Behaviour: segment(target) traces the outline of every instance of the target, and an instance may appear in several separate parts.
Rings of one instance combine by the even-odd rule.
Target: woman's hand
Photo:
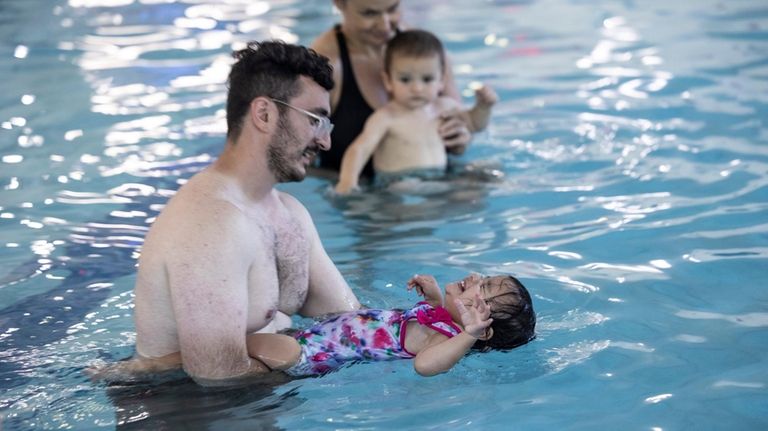
[[[455,299],[455,304],[460,315],[465,332],[475,338],[485,340],[489,339],[492,334],[490,327],[493,320],[490,317],[490,308],[486,302],[481,298],[479,294],[476,294],[472,304],[468,307],[464,305],[459,298]]]
[[[472,137],[465,117],[460,109],[452,109],[444,112],[440,115],[440,121],[438,127],[438,133],[442,139],[447,151],[452,154],[459,155],[463,154]]]

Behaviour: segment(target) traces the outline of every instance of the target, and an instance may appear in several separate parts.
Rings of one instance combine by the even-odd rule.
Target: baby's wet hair
[[[503,292],[487,300],[491,310],[490,316],[493,320],[490,327],[492,331],[491,337],[487,340],[479,340],[474,344],[473,348],[485,351],[491,349],[509,349],[523,345],[535,338],[536,315],[533,306],[531,297],[528,291],[518,279],[508,274],[508,276],[500,277],[498,283],[506,288]]]

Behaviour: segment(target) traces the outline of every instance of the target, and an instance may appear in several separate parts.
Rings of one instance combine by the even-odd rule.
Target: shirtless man
[[[136,358],[124,366],[122,371],[157,371],[182,366],[188,375],[201,385],[224,385],[243,381],[265,371],[264,364],[248,356],[246,334],[261,330],[274,331],[293,314],[315,316],[360,308],[359,302],[327,254],[308,211],[298,200],[273,188],[277,183],[304,180],[307,167],[318,151],[330,149],[329,90],[334,86],[328,60],[303,47],[274,42],[261,42],[235,53],[236,62],[230,73],[227,106],[228,137],[221,155],[211,166],[191,178],[168,203],[150,229],[142,249],[135,289]]]

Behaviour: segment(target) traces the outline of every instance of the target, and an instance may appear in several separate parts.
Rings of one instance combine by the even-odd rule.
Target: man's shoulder
[[[301,201],[292,195],[284,191],[274,190],[283,205],[286,209],[295,213],[297,212],[301,214],[308,214],[308,211]]]
[[[227,198],[226,193],[214,186],[203,177],[196,176],[178,190],[176,194],[171,198],[153,224],[152,229],[156,233],[172,241],[199,238],[209,235],[223,235],[229,232],[245,228],[250,224],[245,212],[232,200]]]
[[[217,214],[224,215],[237,212],[237,206],[232,203],[232,199],[227,198],[227,187],[216,184],[216,181],[208,174],[204,171],[196,175],[180,188],[174,196],[170,199],[163,212],[172,212],[181,213],[186,216],[184,218],[208,217],[212,214]]]

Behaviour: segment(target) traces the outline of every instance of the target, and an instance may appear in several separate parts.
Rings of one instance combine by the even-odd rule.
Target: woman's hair
[[[489,340],[478,340],[472,348],[484,350],[493,349],[510,349],[527,343],[535,337],[536,317],[530,294],[520,281],[511,276],[499,277],[498,283],[505,287],[500,294],[488,300],[491,310],[490,316],[493,320],[491,324],[492,334]]]
[[[385,72],[389,73],[394,56],[407,57],[415,57],[419,58],[428,57],[436,55],[439,56],[442,71],[445,67],[445,56],[443,46],[439,39],[433,34],[427,31],[421,30],[406,30],[398,33],[389,41],[386,47],[384,63],[384,68]]]
[[[229,75],[229,88],[226,108],[227,114],[228,138],[234,139],[238,137],[242,128],[242,120],[254,98],[262,96],[281,100],[287,102],[300,91],[299,76],[309,77],[326,90],[331,90],[333,86],[332,69],[327,58],[306,47],[288,44],[280,41],[268,41],[258,42],[254,41],[249,43],[245,49],[233,52],[233,56],[236,60]],[[278,105],[278,109],[285,109],[282,105]]]

